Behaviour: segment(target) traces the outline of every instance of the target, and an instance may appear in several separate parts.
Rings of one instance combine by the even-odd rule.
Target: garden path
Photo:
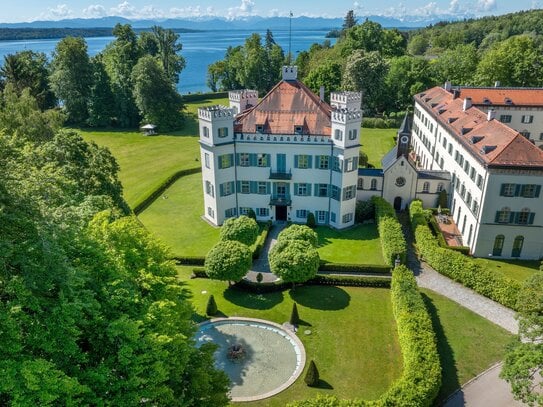
[[[258,273],[262,273],[263,278],[262,282],[272,282],[278,280],[277,276],[271,273],[268,259],[269,251],[277,242],[277,238],[279,234],[286,226],[286,222],[283,223],[275,223],[269,232],[259,258],[254,261],[251,269],[244,278],[250,281],[257,282],[256,276],[257,278]]]

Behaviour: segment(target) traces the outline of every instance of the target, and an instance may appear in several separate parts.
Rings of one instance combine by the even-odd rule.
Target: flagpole
[[[289,66],[291,63],[291,26],[292,26],[291,22],[293,14],[291,10],[289,13],[289,42],[288,61]]]

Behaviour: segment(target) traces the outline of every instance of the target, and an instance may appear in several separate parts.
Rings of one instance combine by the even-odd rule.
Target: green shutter
[[[298,183],[294,183],[294,195],[296,195],[297,197],[298,193],[298,185],[299,185]]]
[[[307,183],[307,196],[311,196],[311,189],[312,185],[309,183]]]
[[[298,160],[299,156],[298,155],[294,155],[294,166],[295,168],[299,168],[298,164]]]
[[[232,166],[234,162],[234,154],[232,153],[233,154],[229,154],[229,162],[230,166]]]
[[[320,168],[320,156],[318,155],[316,156],[315,157],[315,168],[318,168],[316,169]]]
[[[236,189],[237,193],[241,193],[241,181],[237,180],[239,181],[236,181]]]
[[[266,154],[266,167],[271,167],[271,154]]]
[[[224,184],[220,184],[219,187],[220,185],[220,196],[224,196]]]
[[[271,193],[271,184],[272,183],[268,182],[266,184],[266,193],[269,194]]]
[[[540,195],[541,189],[541,185],[536,185],[535,194],[535,198],[538,198]]]
[[[510,215],[509,223],[517,223],[518,219],[519,212],[511,212]]]
[[[236,165],[239,166],[240,164],[240,153],[237,153],[236,156]]]
[[[257,164],[257,154],[255,153],[251,153],[253,154],[249,154],[249,162],[250,166],[256,166]]]
[[[250,193],[255,194],[258,192],[258,186],[256,181],[250,181]]]
[[[535,213],[534,214],[533,212],[529,214],[528,223],[528,224],[532,224],[534,223]]]
[[[277,195],[277,183],[274,182],[273,185],[273,195]]]
[[[521,192],[522,186],[523,185],[517,184],[516,183],[515,194],[514,196],[519,196]]]
[[[312,168],[312,157],[310,154],[308,157],[308,168]]]
[[[506,184],[501,184],[500,196],[505,196],[505,192]]]
[[[500,211],[497,211],[496,214],[495,219],[495,223],[498,223],[499,221],[500,215]]]

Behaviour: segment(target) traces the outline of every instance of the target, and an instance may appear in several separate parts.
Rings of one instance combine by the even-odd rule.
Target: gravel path
[[[269,251],[277,242],[277,238],[280,232],[286,227],[286,223],[281,224],[275,223],[268,234],[265,245],[264,245],[259,258],[254,261],[251,269],[244,278],[250,281],[257,282],[256,277],[258,273],[262,273],[263,278],[262,282],[270,282],[277,281],[279,278],[270,271],[268,257]]]

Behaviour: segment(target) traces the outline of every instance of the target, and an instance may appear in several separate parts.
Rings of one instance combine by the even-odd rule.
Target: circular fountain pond
[[[301,342],[294,333],[283,329],[280,325],[267,321],[245,318],[219,318],[200,324],[196,336],[197,346],[210,342],[218,345],[215,355],[216,367],[225,371],[231,380],[230,395],[232,401],[249,401],[258,400],[270,397],[282,391],[291,385],[296,380],[303,370],[305,362],[305,351]]]

